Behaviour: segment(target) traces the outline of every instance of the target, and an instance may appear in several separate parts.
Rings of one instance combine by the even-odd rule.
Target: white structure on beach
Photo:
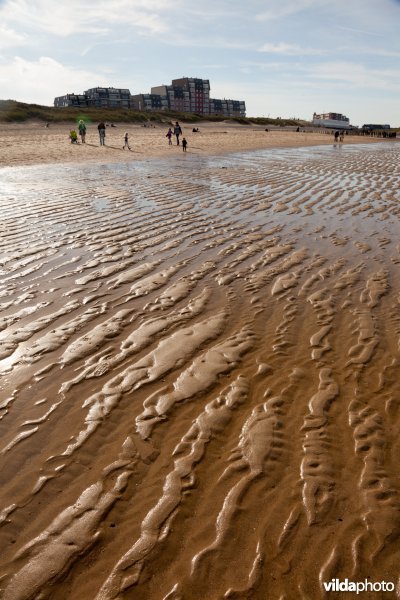
[[[312,124],[318,126],[327,128],[344,129],[349,129],[350,125],[349,118],[339,113],[333,113],[333,112],[318,114],[314,112],[313,117]]]

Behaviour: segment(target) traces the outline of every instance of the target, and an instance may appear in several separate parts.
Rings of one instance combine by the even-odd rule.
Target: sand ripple
[[[105,165],[21,167],[3,170],[0,203],[3,223],[0,232],[0,543],[0,591],[4,600],[141,598],[164,600],[243,598],[282,600],[324,598],[322,583],[332,578],[397,582],[400,559],[399,413],[398,376],[400,361],[400,279],[399,274],[400,146],[391,144],[263,151],[214,159],[187,155],[170,161]]]

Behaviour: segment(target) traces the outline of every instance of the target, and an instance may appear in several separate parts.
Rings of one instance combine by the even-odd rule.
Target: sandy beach
[[[106,148],[99,147],[96,126],[89,127],[86,145],[72,146],[68,141],[68,126],[7,125],[1,133],[0,316],[0,593],[2,600],[245,600],[314,600],[345,595],[324,592],[324,581],[392,582],[395,591],[363,593],[365,599],[399,598],[400,532],[399,438],[400,296],[400,143],[348,137],[342,146],[327,135],[199,124],[200,133],[191,134],[192,124],[183,128],[189,142],[188,153],[167,145],[164,128],[146,129],[135,126],[107,128]],[[133,151],[122,151],[124,132],[128,130]]]
[[[87,130],[86,143],[77,145],[69,143],[69,132],[75,126],[70,123],[51,125],[47,128],[42,122],[30,122],[19,124],[3,124],[0,136],[0,166],[10,166],[34,164],[113,162],[131,162],[154,157],[171,158],[182,151],[181,147],[177,148],[174,136],[170,147],[166,135],[168,127],[157,123],[152,128],[136,124],[123,124],[117,123],[115,127],[106,126],[106,145],[100,148],[97,124],[88,124]],[[187,152],[192,155],[205,156],[244,151],[285,147],[303,147],[319,145],[332,145],[334,135],[321,132],[316,133],[303,131],[296,132],[294,128],[269,128],[268,133],[263,126],[205,122],[199,124],[181,123],[183,134],[188,142]],[[348,135],[345,139],[344,144],[376,143],[380,139]],[[128,132],[132,151],[123,150],[125,132]],[[198,127],[200,131],[196,133],[192,132],[193,127]]]

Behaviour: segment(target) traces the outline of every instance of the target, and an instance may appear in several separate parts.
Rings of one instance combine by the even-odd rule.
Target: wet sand
[[[119,163],[19,166],[1,169],[0,282],[0,589],[3,600],[219,599],[304,600],[324,598],[323,583],[332,579],[398,583],[400,558],[399,422],[400,292],[400,145],[389,143],[264,150],[216,157],[176,154],[173,158]],[[396,592],[364,594],[365,598],[396,598]]]

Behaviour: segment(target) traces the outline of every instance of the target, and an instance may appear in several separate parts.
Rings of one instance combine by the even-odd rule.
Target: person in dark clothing
[[[105,132],[106,130],[105,125],[102,121],[100,124],[99,122],[98,129],[99,133],[100,145],[105,145]]]
[[[129,145],[129,136],[128,132],[126,132],[124,138],[124,144],[123,149],[124,151],[127,146],[128,150],[131,150],[131,147]]]
[[[183,152],[186,152],[187,145],[187,141],[185,137],[184,138],[183,136],[182,141]]]
[[[179,137],[182,133],[182,130],[179,124],[179,122],[176,122],[174,129],[174,134],[176,137],[178,147],[180,145],[179,141]]]

